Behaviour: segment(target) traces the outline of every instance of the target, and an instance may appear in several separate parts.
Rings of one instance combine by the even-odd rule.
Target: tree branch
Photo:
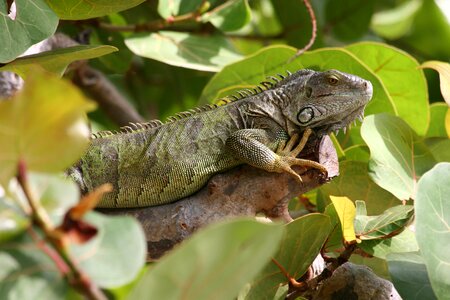
[[[240,216],[249,216],[253,217],[263,212],[268,218],[292,221],[288,211],[288,202],[294,197],[317,187],[329,180],[329,178],[324,178],[318,170],[301,168],[297,169],[302,176],[303,183],[299,184],[292,175],[266,172],[248,165],[244,165],[224,173],[215,175],[209,180],[208,184],[195,194],[173,203],[159,206],[133,209],[98,209],[102,212],[110,214],[125,214],[134,216],[140,221],[146,234],[148,249],[148,259],[152,260],[160,258],[164,253],[199,229],[213,222]],[[338,164],[337,155],[331,140],[327,135],[320,142],[313,137],[307,146],[310,151],[308,158],[314,158],[326,167],[330,178],[338,175]]]

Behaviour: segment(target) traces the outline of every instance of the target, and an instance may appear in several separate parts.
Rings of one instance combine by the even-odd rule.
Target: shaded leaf
[[[316,257],[324,244],[332,229],[329,216],[321,214],[311,214],[301,217],[286,225],[286,232],[280,244],[279,250],[273,257],[279,264],[285,268],[289,275],[293,278],[299,278],[305,273]],[[275,263],[269,262],[261,273],[257,277],[254,281],[246,299],[272,299],[275,295],[279,287],[287,284],[288,280]]]
[[[72,47],[57,49],[50,51],[42,52],[37,54],[21,57],[1,67],[0,66],[0,71],[10,71],[16,73],[25,79],[30,75],[34,75],[36,65],[47,71],[58,75],[62,75],[70,63],[74,61],[94,58],[114,52],[119,50],[117,48],[110,46],[93,46],[81,45]]]
[[[125,39],[125,43],[130,50],[137,55],[157,60],[171,65],[199,70],[215,72],[220,70],[224,66],[240,59],[242,57],[232,47],[232,46],[225,37],[218,35],[204,36],[181,32],[160,31],[156,33],[144,34],[136,34]]]
[[[418,251],[419,249],[415,236],[414,232],[408,229],[406,229],[399,234],[387,239],[368,240],[364,240],[358,244],[358,248],[360,248],[366,253],[382,259],[386,259],[386,257],[392,253]]]
[[[378,35],[384,38],[391,39],[396,39],[401,37],[409,32],[414,20],[415,15],[420,8],[423,0],[410,0],[399,3],[396,7],[386,10],[379,11],[374,14],[371,21],[371,29]]]
[[[347,46],[346,49],[350,51],[367,65],[381,80],[392,100],[395,107],[396,114],[409,124],[419,135],[424,135],[427,129],[429,121],[429,110],[427,86],[425,77],[422,70],[419,69],[419,63],[413,57],[399,49],[385,44],[373,42],[363,42]]]
[[[349,260],[351,262],[360,265],[364,265],[369,267],[373,272],[379,276],[388,280],[390,279],[389,276],[388,267],[386,261],[386,260],[375,257],[365,257],[358,255],[352,255]]]
[[[63,279],[53,262],[47,255],[38,248],[28,235],[21,235],[15,239],[6,243],[0,244],[0,299],[10,300],[19,299],[59,300],[66,292],[68,288],[67,284]]]
[[[14,206],[11,199],[7,199],[6,197],[0,196],[0,243],[10,240],[18,235],[24,231],[30,224],[30,220],[18,207]],[[1,282],[1,275],[0,280]]]
[[[428,61],[424,63],[419,67],[425,68],[429,68],[433,69],[439,73],[440,79],[440,87],[442,95],[444,99],[450,107],[450,64],[445,62],[437,61]]]
[[[57,14],[61,19],[68,20],[77,20],[88,19],[102,16],[125,10],[136,6],[145,1],[146,0],[130,0],[126,1],[118,0],[98,0],[94,1],[86,0],[66,0],[62,1],[58,0],[45,0],[49,5]]]
[[[355,231],[354,224],[354,220],[356,215],[356,211],[355,206],[351,200],[347,197],[339,197],[330,195],[330,198],[334,206],[340,222],[344,240],[348,243],[356,241]]]
[[[329,183],[320,187],[319,189],[318,206],[322,211],[329,202],[329,195],[346,196],[352,199],[364,200],[367,206],[367,210],[369,214],[381,214],[386,208],[399,204],[398,199],[372,181],[367,172],[367,163],[355,161],[342,161],[340,164],[340,175]]]
[[[60,176],[51,175],[40,173],[30,172],[29,181],[30,181],[30,185],[36,198],[39,199],[41,205],[46,211],[50,217],[53,224],[60,224],[67,210],[78,202],[79,198],[79,188],[73,181],[62,175]]]
[[[332,0],[327,0],[325,6],[325,16],[327,24],[326,24],[332,31],[335,36],[344,41],[349,41],[358,39],[366,33],[369,27],[374,8],[375,0],[346,0],[345,2],[341,2]]]
[[[414,213],[413,206],[411,205],[399,205],[386,209],[380,216],[375,216],[357,215],[355,221],[355,228],[358,238],[362,240],[381,239],[391,237],[403,231],[405,227],[409,224]]]
[[[7,181],[15,175],[19,160],[23,160],[30,171],[55,172],[61,171],[72,165],[83,153],[88,143],[89,132],[84,115],[86,111],[90,111],[95,107],[93,103],[86,100],[83,94],[69,82],[36,70],[35,75],[26,82],[24,88],[12,100],[0,102],[0,153],[0,182],[5,186]]]
[[[438,299],[448,299],[450,294],[450,262],[450,253],[448,249],[450,242],[450,163],[439,163],[432,169],[423,175],[418,184],[417,198],[415,202],[416,222],[416,236],[422,255],[424,261],[427,267],[431,284]]]
[[[425,143],[433,155],[437,162],[450,162],[450,139],[446,138],[427,138],[426,140],[425,138]]]
[[[105,216],[95,212],[90,212],[84,219],[85,222],[97,228],[98,232],[96,236],[88,242],[82,245],[71,245],[69,251],[75,259],[81,268],[95,283],[101,287],[110,288],[123,285],[134,279],[139,273],[145,262],[147,249],[145,235],[138,221],[129,216]]]
[[[222,4],[208,12],[204,13],[202,16],[202,21],[212,23],[214,26],[222,31],[235,31],[241,28],[249,22],[251,17],[251,13],[249,5],[247,0],[229,0],[231,1],[226,1]]]
[[[446,129],[446,114],[448,113],[449,109],[448,105],[443,102],[438,102],[430,104],[430,120],[428,130],[426,134],[427,137],[448,137]]]
[[[168,19],[169,17],[174,16],[185,14],[197,10],[202,2],[202,0],[192,0],[188,1],[178,0],[158,0],[158,12],[164,19]]]
[[[366,117],[361,129],[362,136],[371,150],[371,159],[369,163],[370,175],[376,183],[393,194],[398,198],[402,200],[414,199],[415,197],[417,180],[421,175],[433,166],[436,162],[431,153],[424,143],[422,139],[401,119],[397,117],[383,114]]]
[[[267,263],[277,248],[283,233],[283,227],[279,226],[259,223],[252,220],[235,220],[230,222],[217,224],[202,230],[195,234],[176,249],[167,255],[144,275],[130,294],[128,299],[144,299],[148,298],[161,299],[232,299],[237,296],[244,284],[252,279]]]
[[[14,4],[15,17],[13,18],[8,14],[6,1],[0,1],[0,40],[2,45],[0,53],[0,63],[9,62],[27,50],[30,46],[51,36],[55,31],[58,24],[58,19],[54,12],[48,6],[45,0],[15,0]]]
[[[366,163],[369,161],[370,157],[370,153],[369,148],[365,145],[354,145],[345,149],[344,156],[345,154],[345,159],[349,161],[357,161]]]
[[[387,256],[387,260],[389,268],[389,272],[393,283],[396,289],[402,297],[403,299],[420,300],[424,299],[431,300],[437,299],[431,287],[426,268],[423,259],[418,252],[411,252],[407,253],[392,253]]]
[[[339,218],[334,205],[329,203],[325,209],[324,214],[330,217],[331,224],[332,230],[327,239],[325,244],[323,248],[325,252],[333,252],[344,248],[342,228],[340,224]]]

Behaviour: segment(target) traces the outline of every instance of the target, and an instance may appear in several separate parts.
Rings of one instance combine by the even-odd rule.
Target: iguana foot
[[[303,149],[307,142],[310,135],[311,135],[312,131],[311,129],[307,128],[304,132],[300,142],[298,142],[299,138],[299,134],[294,134],[287,142],[281,142],[276,151],[277,157],[274,164],[276,171],[282,172],[284,171],[289,173],[296,177],[299,182],[303,182],[301,177],[293,170],[292,171],[292,166],[299,166],[313,168],[320,170],[326,177],[327,173],[327,170],[324,166],[317,162],[310,160],[297,158],[297,157]]]

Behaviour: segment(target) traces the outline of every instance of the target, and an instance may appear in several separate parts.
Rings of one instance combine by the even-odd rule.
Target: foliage
[[[218,294],[225,299],[281,299],[288,293],[288,285],[299,280],[319,253],[326,253],[332,263],[362,254],[366,258],[359,263],[381,262],[389,265],[389,276],[404,299],[448,299],[450,284],[448,276],[449,255],[450,159],[449,64],[450,26],[434,0],[372,1],[319,0],[312,3],[317,19],[317,37],[312,49],[294,59],[295,52],[309,41],[312,23],[302,1],[255,0],[135,1],[87,1],[17,0],[0,2],[0,38],[4,46],[0,50],[0,71],[13,71],[25,78],[25,87],[12,99],[0,101],[0,183],[4,190],[0,197],[0,298],[58,299],[67,294],[77,297],[80,292],[92,298],[102,298],[101,288],[117,298],[165,298],[206,299]],[[88,130],[85,114],[96,107],[68,80],[58,78],[74,60],[97,58],[89,63],[106,74],[145,118],[157,117],[164,118],[176,112],[214,101],[241,89],[252,88],[268,76],[304,68],[320,70],[337,69],[371,80],[375,94],[366,109],[365,121],[333,137],[340,158],[340,176],[307,196],[316,206],[318,212],[301,217],[286,225],[268,225],[249,220],[233,220],[203,229],[155,264],[145,267],[145,236],[137,221],[128,217],[107,217],[90,211],[108,186],[80,199],[76,187],[58,174],[76,161],[87,146]],[[19,57],[30,46],[51,36],[56,30],[79,38],[88,31],[90,46],[82,45]],[[101,111],[88,116],[98,126],[111,126]]]

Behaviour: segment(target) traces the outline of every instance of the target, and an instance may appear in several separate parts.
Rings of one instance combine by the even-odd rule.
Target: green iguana
[[[271,172],[288,172],[301,181],[301,177],[291,169],[292,165],[316,168],[326,173],[326,169],[317,162],[297,158],[312,131],[319,136],[344,128],[357,118],[362,119],[365,107],[372,96],[372,86],[370,82],[353,75],[334,70],[320,72],[304,69],[288,76],[270,77],[273,82],[263,82],[259,89],[242,91],[236,99],[221,106],[213,105],[181,113],[164,123],[156,121],[124,127],[120,133],[96,133],[86,153],[68,173],[77,183],[84,194],[104,183],[111,183],[114,189],[100,200],[99,207],[124,208],[153,206],[169,203],[191,195],[203,187],[212,175],[245,163]],[[304,137],[299,141],[302,131]]]

